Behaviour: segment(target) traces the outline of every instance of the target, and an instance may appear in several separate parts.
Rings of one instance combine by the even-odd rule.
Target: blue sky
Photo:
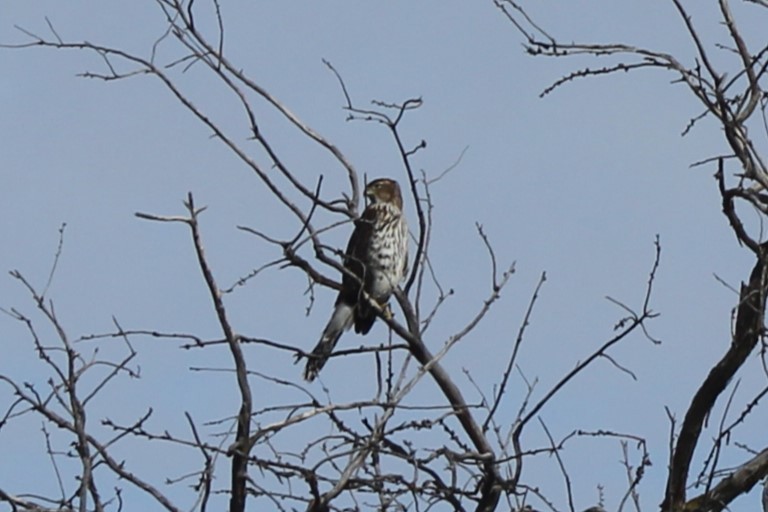
[[[474,227],[483,224],[501,264],[516,262],[516,274],[489,318],[443,360],[472,401],[478,398],[460,370],[467,369],[487,394],[497,381],[540,273],[547,275],[519,361],[528,379],[539,378],[538,396],[609,337],[622,313],[606,295],[639,307],[659,234],[663,252],[651,308],[662,314],[649,325],[660,346],[636,335],[618,347],[613,356],[637,375],[637,382],[603,360],[575,380],[542,414],[557,439],[576,429],[630,432],[647,438],[653,464],[640,491],[645,507],[655,507],[662,498],[669,428],[665,406],[681,419],[693,391],[729,343],[730,314],[738,297],[715,279],[715,274],[735,288],[751,269],[750,255],[737,244],[721,211],[712,167],[689,168],[690,164],[726,149],[717,125],[706,121],[685,138],[679,134],[701,108],[671,74],[650,71],[577,81],[541,99],[538,94],[560,76],[587,63],[583,60],[531,58],[524,53],[519,35],[490,2],[430,1],[413,2],[237,2],[224,6],[227,56],[311,126],[335,143],[362,173],[405,179],[396,149],[386,129],[373,123],[345,121],[343,93],[321,59],[332,61],[360,107],[374,99],[395,102],[420,96],[424,104],[405,119],[401,132],[409,143],[428,142],[413,162],[432,177],[459,161],[455,169],[434,186],[435,226],[432,260],[444,287],[457,291],[440,315],[428,342],[434,351],[472,316],[490,291],[488,257]],[[34,284],[44,286],[56,247],[59,226],[66,221],[64,252],[49,295],[71,336],[109,331],[113,314],[125,328],[193,332],[204,337],[217,337],[217,327],[185,228],[138,220],[135,211],[180,215],[187,191],[208,207],[202,226],[208,257],[223,287],[279,255],[275,249],[236,229],[238,225],[254,226],[276,236],[289,236],[297,226],[251,173],[150,76],[109,83],[75,76],[84,70],[102,70],[100,59],[88,53],[32,49],[0,52],[0,152],[0,269],[22,271]],[[135,339],[143,378],[109,387],[89,416],[96,425],[103,416],[129,423],[150,406],[156,410],[153,426],[184,432],[184,410],[201,422],[231,415],[237,394],[230,374],[190,371],[190,367],[228,367],[228,355],[222,350],[183,351],[172,341]],[[47,16],[65,40],[88,40],[147,55],[164,26],[156,4],[28,2],[6,1],[0,27],[0,43],[26,42],[14,25],[45,34]],[[538,5],[531,12],[562,40],[620,41],[671,52],[690,63],[694,51],[670,2],[596,1]],[[261,274],[227,298],[236,331],[312,348],[335,299],[329,290],[318,290],[311,315],[306,316],[305,279],[295,270]],[[617,442],[584,440],[563,452],[573,477],[577,509],[595,504],[602,484],[607,508],[614,510],[626,485]],[[262,103],[255,102],[260,125],[299,177],[312,184],[322,172],[328,194],[339,194],[347,184],[335,161],[297,134]],[[0,431],[1,450],[26,460],[12,469],[0,464],[0,481],[20,489],[33,480],[54,481],[46,458],[33,449],[42,446],[39,420],[14,421]],[[224,89],[195,67],[175,76],[185,91],[248,148],[242,113]],[[3,315],[0,322],[5,349],[0,372],[44,386],[45,376],[22,326]],[[159,479],[180,474],[198,462],[194,454],[159,445],[126,448],[128,461]],[[330,362],[322,377],[338,401],[354,399],[357,389],[348,385],[370,375],[372,361],[344,357]],[[251,368],[294,380],[301,374],[288,355],[248,347]],[[530,463],[530,477],[563,510],[567,502],[552,459]],[[757,355],[751,358],[738,391],[731,417],[765,384]],[[33,312],[34,306],[15,281],[0,277],[0,306]],[[763,445],[766,413],[759,411],[739,433],[740,440],[759,450]],[[709,10],[696,4],[692,12],[709,40],[724,42],[726,35]],[[758,34],[766,13],[741,4],[735,11],[747,34]],[[512,422],[524,384],[517,378],[500,421]],[[340,344],[353,346],[386,338],[386,330],[378,325],[371,340],[347,334]],[[733,503],[734,512],[755,510],[758,498],[756,492]],[[420,400],[439,400],[430,382],[417,389]],[[349,233],[339,228],[326,241],[342,247]],[[726,466],[748,456],[732,447]],[[162,449],[162,464],[147,464],[146,458]],[[529,443],[542,442],[542,433],[532,427]],[[182,489],[168,492],[187,501],[191,494]],[[99,350],[120,352],[118,345],[103,343]],[[728,54],[718,53],[715,61],[728,64]],[[11,398],[0,390],[0,406]]]

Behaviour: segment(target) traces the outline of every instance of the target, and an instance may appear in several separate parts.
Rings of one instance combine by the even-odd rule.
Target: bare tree
[[[602,59],[599,65],[576,70],[560,78],[543,92],[542,97],[575,80],[620,72],[659,69],[672,73],[701,104],[702,110],[690,119],[682,135],[688,135],[703,119],[714,119],[724,135],[727,151],[722,154],[706,155],[692,165],[714,168],[716,185],[722,199],[722,210],[739,244],[752,253],[755,261],[752,271],[741,286],[732,338],[721,342],[725,352],[712,368],[693,396],[680,425],[673,420],[668,476],[661,511],[717,511],[725,509],[736,497],[747,492],[768,474],[768,445],[752,451],[752,456],[736,468],[722,468],[719,463],[735,428],[744,422],[766,392],[766,388],[753,390],[753,396],[730,424],[722,424],[711,444],[704,466],[696,477],[691,474],[694,451],[707,449],[702,430],[716,403],[731,400],[724,394],[742,370],[749,356],[759,349],[764,359],[765,312],[767,245],[760,226],[745,220],[742,205],[759,214],[761,223],[768,212],[765,191],[768,186],[768,170],[760,148],[764,147],[768,130],[765,87],[768,83],[768,40],[746,41],[728,0],[718,0],[720,22],[724,28],[723,40],[707,40],[681,0],[671,0],[680,18],[681,30],[686,32],[695,51],[695,57],[690,63],[667,52],[620,43],[563,42],[530,16],[524,3],[511,0],[494,0],[495,4],[524,39],[527,52],[535,56],[561,57],[588,56]],[[768,5],[762,1],[741,2],[745,16],[761,13]],[[694,497],[688,497],[689,486],[699,489]]]
[[[293,230],[275,235],[268,224],[240,228],[279,254],[228,287],[220,285],[205,252],[204,210],[189,193],[181,215],[137,212],[142,220],[178,225],[187,230],[220,332],[213,340],[187,332],[159,332],[148,327],[124,329],[115,319],[113,332],[72,336],[59,320],[46,285],[39,291],[20,271],[11,274],[25,288],[41,316],[36,319],[16,307],[5,312],[25,326],[50,378],[47,383],[25,383],[0,373],[0,380],[14,396],[0,417],[0,426],[33,415],[67,434],[72,450],[49,444],[45,449],[58,475],[64,461],[77,461],[76,480],[60,478],[58,495],[42,495],[34,489],[0,489],[0,499],[14,510],[100,510],[130,508],[134,490],[166,510],[221,508],[217,499],[224,494],[233,512],[255,507],[311,511],[377,509],[530,510],[531,503],[554,510],[560,509],[526,474],[526,462],[544,456],[560,469],[568,491],[568,510],[576,510],[569,475],[559,454],[575,438],[606,438],[621,443],[628,480],[619,509],[632,502],[639,511],[637,488],[650,461],[644,440],[636,435],[606,431],[574,431],[561,440],[554,437],[540,414],[557,394],[601,358],[626,371],[610,354],[614,347],[634,334],[652,339],[647,326],[652,317],[651,296],[662,249],[657,239],[650,261],[641,301],[637,306],[614,301],[624,314],[614,333],[539,396],[532,381],[521,403],[508,403],[509,383],[518,370],[518,355],[546,275],[541,275],[493,392],[470,388],[480,398],[475,404],[464,397],[468,390],[440,364],[444,356],[486,319],[515,272],[514,264],[501,264],[487,233],[477,224],[478,242],[488,251],[490,284],[484,301],[469,310],[469,321],[446,339],[433,339],[431,329],[443,304],[453,295],[437,278],[430,257],[434,200],[430,186],[442,177],[416,172],[414,161],[426,143],[404,139],[400,124],[422,105],[419,97],[361,107],[337,70],[327,63],[339,84],[350,121],[384,125],[401,160],[397,174],[414,212],[411,270],[396,297],[396,316],[377,314],[390,331],[390,343],[337,350],[332,357],[364,356],[375,359],[374,394],[339,404],[328,389],[321,397],[299,379],[287,380],[249,360],[245,353],[249,344],[292,356],[306,357],[305,347],[241,332],[227,313],[228,294],[264,271],[285,267],[305,276],[310,295],[319,287],[339,289],[341,249],[326,242],[330,231],[359,217],[362,176],[337,146],[314,130],[227,56],[220,2],[155,0],[167,28],[147,56],[89,41],[63,39],[51,21],[43,33],[20,27],[24,41],[5,47],[85,51],[100,56],[102,67],[81,73],[86,78],[111,82],[145,75],[159,81],[214,137],[227,147],[293,218]],[[106,417],[97,419],[106,430],[94,430],[88,411],[92,398],[106,394],[113,380],[139,376],[133,364],[138,339],[176,340],[182,349],[211,350],[215,346],[227,347],[238,405],[227,418],[185,418],[189,432],[181,434],[151,425],[152,409],[127,424]],[[679,510],[685,500],[690,452],[697,444],[701,422],[724,387],[759,341],[765,304],[763,245],[749,236],[732,207],[738,199],[764,208],[762,192],[741,186],[727,189],[723,156],[719,181],[727,214],[739,239],[758,256],[754,273],[743,289],[732,348],[710,377],[685,419],[674,453],[665,510]],[[725,120],[746,180],[759,182],[764,169],[741,126],[760,106],[757,84],[763,76],[762,51],[740,76],[725,82],[670,64],[674,59],[623,46],[558,45],[513,2],[497,3],[527,38],[530,52],[543,54],[614,53],[637,55],[680,73],[694,92]],[[128,441],[161,443],[199,454],[200,464],[173,483],[192,482],[193,506],[186,506],[114,454]],[[290,167],[260,125],[257,109],[267,107],[290,123],[303,143],[327,152],[348,184],[346,191],[327,190],[326,177]],[[243,124],[234,128],[216,123],[215,107],[199,105],[183,87],[182,73],[191,67],[202,69],[239,103]],[[758,455],[696,499],[700,502],[726,504],[731,496],[747,490],[766,472]],[[426,405],[409,402],[413,390],[431,381],[440,392],[440,400]],[[92,346],[109,339],[122,340],[125,354],[116,358],[103,356]],[[547,434],[545,446],[525,446],[524,433],[534,424]],[[745,96],[725,96],[745,75],[750,83]],[[198,28],[205,12],[214,19],[212,34]],[[220,436],[204,435],[200,422],[221,427]],[[511,425],[496,422],[502,408],[516,419]],[[54,328],[53,338],[40,336],[39,322]],[[159,55],[177,55],[161,62]]]

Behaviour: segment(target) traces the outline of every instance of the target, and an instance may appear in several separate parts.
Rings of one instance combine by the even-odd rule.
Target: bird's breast
[[[370,241],[368,257],[368,272],[370,272],[369,293],[378,299],[385,299],[389,297],[403,278],[404,262],[407,252],[407,231],[403,227],[399,217],[375,230]]]

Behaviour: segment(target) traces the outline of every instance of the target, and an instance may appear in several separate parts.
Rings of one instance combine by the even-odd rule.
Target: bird
[[[307,381],[312,382],[324,366],[342,334],[354,325],[355,332],[364,335],[370,331],[376,319],[375,306],[370,302],[371,298],[384,314],[389,314],[388,300],[408,271],[408,227],[403,211],[403,199],[399,184],[394,179],[380,178],[369,183],[363,192],[369,203],[360,218],[355,221],[355,226],[344,255],[342,285],[337,297],[332,314],[318,342],[307,359],[304,376]]]

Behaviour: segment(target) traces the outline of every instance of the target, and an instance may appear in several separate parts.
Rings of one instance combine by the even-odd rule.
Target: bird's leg
[[[394,316],[394,314],[389,304],[390,303],[385,303],[381,308],[382,316],[387,320],[392,320]]]
[[[382,315],[383,318],[387,320],[391,320],[394,318],[394,314],[388,302],[381,303],[376,299],[372,297],[367,293],[363,291],[364,295],[366,301],[367,300],[369,305]]]

